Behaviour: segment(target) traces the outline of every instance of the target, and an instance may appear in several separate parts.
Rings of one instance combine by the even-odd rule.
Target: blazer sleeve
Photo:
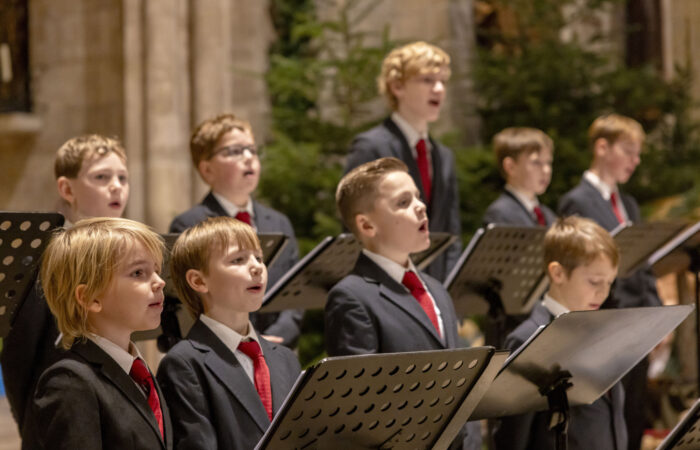
[[[448,181],[451,191],[452,203],[450,206],[448,230],[451,234],[457,236],[457,240],[445,251],[446,255],[446,270],[444,275],[445,279],[455,266],[460,256],[462,250],[461,235],[460,205],[459,198],[459,193],[454,161],[454,156],[451,160],[452,167]]]
[[[71,450],[79,448],[83,450],[99,450],[103,448],[101,427],[99,411],[100,407],[98,399],[91,382],[65,367],[49,368],[39,381],[35,394],[33,405],[38,440],[43,448],[49,448],[59,450]]]
[[[365,307],[358,301],[358,297],[347,287],[336,286],[330,291],[325,310],[325,340],[327,353],[331,356],[335,356],[378,353],[379,349],[378,337],[371,316]]]
[[[171,417],[173,433],[174,449],[202,450],[218,448],[216,431],[209,418],[210,414],[205,392],[192,365],[184,358],[179,355],[169,353],[161,362],[157,374],[157,379],[169,409]]]

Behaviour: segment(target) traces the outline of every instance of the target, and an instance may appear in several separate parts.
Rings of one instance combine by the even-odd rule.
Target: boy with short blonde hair
[[[513,127],[502,130],[493,137],[493,148],[499,170],[506,183],[503,193],[488,207],[484,216],[484,224],[495,223],[523,226],[550,226],[556,218],[555,214],[547,207],[538,201],[538,196],[545,192],[551,180],[553,143],[550,137],[540,130],[528,127]]]
[[[48,305],[56,318],[63,346],[67,351],[60,360],[47,369],[39,379],[33,401],[33,414],[36,425],[35,448],[70,449],[76,448],[133,449],[172,448],[171,430],[168,411],[163,396],[130,337],[133,332],[158,328],[163,304],[163,281],[159,276],[164,246],[161,237],[144,225],[127,219],[94,218],[80,221],[70,229],[56,233],[46,249],[41,263],[40,277]],[[81,417],[80,426],[75,426],[76,417]]]
[[[379,92],[384,95],[392,111],[391,115],[379,125],[357,136],[352,142],[345,168],[346,173],[364,163],[384,157],[394,157],[403,161],[420,192],[430,218],[431,231],[446,232],[458,236],[458,241],[450,247],[430,265],[427,272],[443,281],[456,262],[461,251],[459,239],[461,232],[458,191],[454,157],[451,151],[429,135],[428,125],[437,120],[446,97],[446,84],[450,77],[450,57],[442,49],[424,42],[415,42],[392,50],[385,58],[377,81]]]
[[[546,325],[559,315],[573,311],[586,311],[599,309],[605,301],[617,273],[619,258],[618,248],[610,235],[601,227],[591,220],[577,217],[570,217],[557,221],[546,233],[544,243],[544,257],[545,269],[550,282],[550,287],[542,302],[536,304],[529,318],[507,336],[505,345],[507,349],[513,351],[520,347],[540,326]],[[628,438],[624,415],[624,391],[621,383],[617,383],[605,395],[589,405],[574,406],[570,410],[570,420],[568,430],[568,449],[623,450],[627,448]],[[556,449],[554,432],[549,429],[548,412],[539,412],[503,418],[495,433],[494,440],[498,449],[551,450]]]
[[[258,183],[261,169],[260,148],[256,143],[250,123],[231,114],[222,114],[202,122],[194,131],[190,143],[190,152],[193,165],[204,181],[211,189],[202,202],[174,218],[170,226],[170,232],[178,233],[210,217],[227,216],[236,218],[250,225],[259,233],[282,233],[289,238],[289,242],[271,267],[268,284],[273,285],[298,261],[298,248],[293,227],[285,215],[254,200],[253,195]],[[300,334],[303,310],[287,310],[279,313],[254,314],[251,318],[256,327],[266,335],[292,347]],[[174,319],[170,317],[163,318],[169,322]],[[169,328],[179,330],[177,326]],[[171,338],[178,339],[178,335]]]
[[[639,206],[634,198],[620,190],[619,185],[626,183],[633,174],[640,161],[645,135],[642,126],[634,119],[616,114],[608,114],[597,118],[591,125],[588,132],[592,161],[589,169],[585,171],[579,184],[563,196],[559,202],[559,212],[562,216],[575,215],[591,218],[609,232],[626,222],[641,223],[641,216]],[[648,424],[644,416],[646,393],[648,361],[645,357],[623,380],[626,392],[625,416],[629,431],[630,449],[639,448],[644,430]],[[657,291],[655,278],[650,268],[644,268],[618,280],[608,302],[608,307],[628,307],[661,306],[661,301]]]
[[[184,231],[173,246],[171,258],[171,274],[178,294],[196,321],[185,339],[176,344],[163,359],[158,370],[158,377],[172,411],[175,447],[192,449],[253,449],[266,430],[300,373],[300,366],[294,354],[286,347],[269,342],[257,333],[249,319],[249,314],[260,308],[265,292],[267,273],[257,235],[249,225],[229,217],[215,217],[200,223]]]
[[[405,164],[396,158],[380,158],[357,167],[342,178],[336,192],[336,203],[344,223],[354,234],[363,248],[352,271],[331,289],[325,309],[325,345],[330,356],[450,349],[458,347],[457,318],[450,296],[439,281],[424,273],[417,271],[410,258],[411,253],[425,250],[430,244],[426,208]],[[455,442],[456,448],[481,449],[479,423],[469,423],[469,433],[461,433]]]

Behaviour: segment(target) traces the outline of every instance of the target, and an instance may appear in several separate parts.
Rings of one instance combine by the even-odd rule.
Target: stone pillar
[[[144,19],[145,65],[145,134],[146,152],[145,156],[146,198],[146,222],[161,232],[166,231],[173,216],[191,207],[191,176],[189,158],[184,157],[188,151],[190,121],[188,57],[188,28],[187,23],[188,5],[186,0],[151,0],[145,3]]]

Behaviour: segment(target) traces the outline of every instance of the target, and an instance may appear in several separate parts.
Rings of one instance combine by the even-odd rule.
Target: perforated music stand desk
[[[636,224],[628,224],[623,227],[619,227],[611,233],[619,248],[621,257],[618,269],[618,277],[625,277],[637,270],[647,266],[650,262],[650,257],[660,250],[683,230],[688,226],[684,223],[676,222],[664,222],[660,221]]]
[[[328,292],[334,285],[351,272],[361,251],[361,246],[354,236],[348,233],[344,233],[336,237],[327,237],[293,267],[273,286],[266,293],[261,312],[274,312],[289,309],[324,309]],[[421,270],[429,264],[457,239],[448,233],[434,233],[430,232],[430,248],[411,256],[416,267]]]
[[[695,450],[700,448],[700,400],[699,398],[684,417],[673,429],[670,433],[657,448],[657,450]]]
[[[592,403],[616,383],[692,312],[693,305],[680,305],[574,312],[563,314],[538,331],[511,355],[472,415],[472,419],[494,418],[548,409],[548,399],[540,392],[564,373],[568,373],[573,386],[566,391],[570,406]]]
[[[485,314],[489,308],[488,297],[496,295],[502,304],[503,309],[507,315],[526,314],[535,302],[543,294],[546,284],[543,263],[542,241],[547,228],[541,227],[520,227],[491,224],[484,228],[478,229],[444,283],[452,298],[459,316],[474,314]]]
[[[288,237],[281,233],[266,233],[258,235],[263,253],[263,261],[268,268],[276,261],[282,251],[286,246],[288,242]],[[165,295],[173,299],[178,298],[170,272],[170,253],[174,244],[180,233],[169,233],[161,235],[165,242],[166,250],[164,253],[161,275],[166,284],[164,290]],[[176,310],[176,314],[181,336],[185,336],[194,323],[194,319],[190,315],[185,309],[175,305]],[[153,330],[138,332],[132,334],[132,340],[148,340],[158,338],[162,333],[162,328],[159,327]],[[177,303],[174,299],[173,302]]]
[[[496,352],[491,346],[467,349],[364,355],[327,358],[302,373],[256,449],[377,449],[445,449],[456,437],[505,360],[507,352]]]
[[[57,213],[0,212],[0,337],[4,337],[8,334],[16,312],[26,298],[37,277],[39,261],[42,253],[45,248],[54,229],[62,225],[64,221],[63,216]]]

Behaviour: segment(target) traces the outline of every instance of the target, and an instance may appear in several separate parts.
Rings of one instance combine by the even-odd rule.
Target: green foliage
[[[576,40],[562,42],[561,29],[573,19],[564,16],[560,7],[571,0],[502,0],[497,3],[506,11],[517,11],[517,25],[507,30],[482,30],[477,39],[482,45],[475,61],[472,75],[480,97],[479,112],[483,122],[483,136],[489,141],[495,133],[509,126],[528,126],[540,128],[551,136],[555,144],[553,180],[542,201],[556,208],[557,199],[577,183],[583,171],[589,166],[591,157],[586,135],[588,127],[597,116],[613,111],[638,119],[648,133],[647,150],[635,175],[625,188],[643,203],[685,191],[695,185],[696,174],[700,165],[700,149],[698,145],[697,124],[690,119],[690,73],[680,68],[674,81],[666,82],[653,67],[630,68],[622,66],[618,59],[592,47],[605,48],[606,40],[598,35],[585,45]],[[481,216],[502,185],[489,148],[463,149],[453,146],[456,151],[461,193],[463,228],[468,236],[481,224]],[[578,19],[583,15],[591,15],[619,1],[592,0],[572,18]]]
[[[271,48],[267,83],[272,105],[273,132],[271,140],[266,147],[259,193],[271,206],[286,213],[294,226],[302,254],[308,253],[323,237],[339,234],[342,230],[336,215],[334,196],[336,186],[341,177],[343,159],[355,134],[374,124],[369,103],[377,97],[374,80],[379,71],[382,59],[393,45],[388,38],[388,30],[377,33],[359,31],[358,26],[380,3],[348,0],[338,7],[337,15],[329,20],[318,20],[313,0],[272,0],[271,12],[278,38]],[[323,314],[319,311],[308,311],[303,326],[304,333],[299,343],[300,361],[305,367],[323,355]]]

